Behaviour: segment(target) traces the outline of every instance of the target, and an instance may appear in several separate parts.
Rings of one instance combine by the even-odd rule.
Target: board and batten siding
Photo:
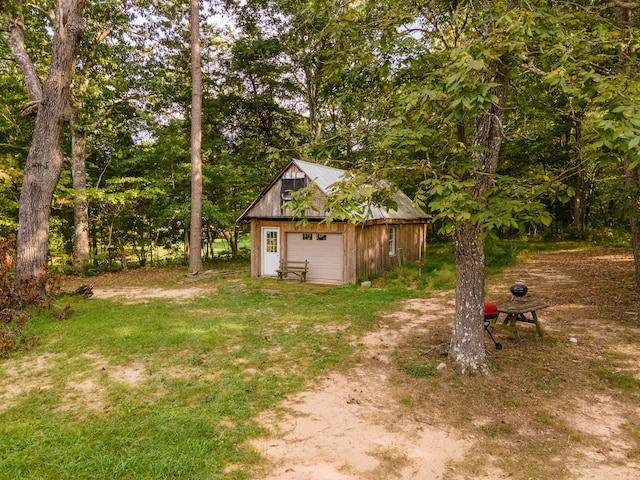
[[[247,217],[264,218],[274,218],[291,217],[293,213],[288,209],[281,209],[281,181],[276,181],[271,186],[264,194],[260,201],[258,202],[246,213]],[[305,216],[310,219],[324,218],[328,215],[322,209],[324,206],[322,202],[323,197],[318,189],[318,193],[315,197],[314,203],[318,211],[311,209],[306,209]],[[304,175],[293,163],[279,179],[299,174]],[[312,178],[308,180],[312,183]]]
[[[426,242],[426,232],[429,216],[423,211],[412,204],[410,199],[401,192],[396,192],[398,210],[390,211],[381,208],[373,208],[365,223],[356,225],[342,221],[334,221],[328,225],[322,221],[328,216],[324,209],[326,197],[344,174],[342,170],[301,161],[293,160],[246,210],[240,218],[251,222],[251,276],[262,276],[262,228],[278,228],[280,233],[280,259],[285,260],[289,251],[288,236],[293,245],[292,253],[296,258],[309,256],[310,265],[316,257],[316,265],[322,265],[317,277],[338,281],[333,271],[327,273],[334,262],[332,256],[340,254],[337,238],[327,250],[316,244],[303,245],[295,243],[300,238],[292,234],[313,233],[342,234],[342,263],[343,267],[342,282],[355,283],[397,267],[403,262],[414,262],[424,255]],[[295,180],[307,177],[307,185],[318,189],[314,199],[316,210],[310,209],[305,212],[307,225],[298,225],[290,210],[281,208],[283,183],[297,189],[300,185]],[[395,253],[389,254],[389,227],[395,227]],[[314,247],[320,247],[320,251],[315,255]]]
[[[419,260],[423,257],[426,245],[426,225],[417,223],[381,223],[377,224],[370,224],[363,227],[356,227],[356,239],[358,256],[357,261],[356,278],[362,280],[399,266],[401,261],[405,263]],[[396,250],[394,254],[389,254],[389,227],[396,227]]]

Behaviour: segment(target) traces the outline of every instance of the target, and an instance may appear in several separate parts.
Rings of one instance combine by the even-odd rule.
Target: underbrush
[[[90,261],[84,265],[84,276],[91,277],[106,273],[114,273],[131,270],[138,270],[144,268],[156,268],[188,266],[188,258],[185,254],[183,246],[179,245],[169,248],[161,248],[153,254],[148,250],[144,256],[138,254],[131,248],[123,252],[114,250],[109,253],[92,254]],[[215,239],[213,251],[205,251],[203,257],[203,265],[204,269],[217,268],[225,264],[248,264],[250,260],[250,251],[248,234],[241,239],[238,250],[234,256],[224,239]],[[52,275],[74,275],[72,255],[64,252],[58,251],[53,253],[49,266],[49,270]]]
[[[23,288],[23,296],[15,295],[13,288],[13,258],[15,254],[15,237],[13,236],[5,242],[0,242],[0,358],[5,357],[22,346],[36,345],[37,337],[28,337],[25,333],[25,327],[30,317],[30,313],[23,308],[23,304],[33,303],[29,297],[29,291],[35,292],[35,288]]]

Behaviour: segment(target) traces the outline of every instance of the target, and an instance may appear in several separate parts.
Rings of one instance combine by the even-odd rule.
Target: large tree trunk
[[[191,143],[191,217],[189,263],[189,274],[194,275],[201,273],[202,269],[202,256],[201,252],[202,234],[202,168],[201,147],[202,125],[202,85],[199,19],[200,12],[198,0],[190,0],[190,14],[192,94]]]
[[[455,315],[452,332],[450,355],[461,367],[463,372],[486,370],[486,351],[484,345],[483,314],[484,298],[484,250],[481,236],[483,231],[480,223],[461,221],[455,227],[454,233],[457,276]],[[498,74],[493,78],[484,79],[499,85],[491,90],[500,99],[489,110],[480,112],[476,118],[473,143],[474,149],[473,156],[477,167],[474,173],[475,185],[470,190],[471,197],[480,201],[491,186],[493,176],[497,169],[498,158],[503,135],[503,122],[509,81],[506,75]]]
[[[89,259],[89,226],[88,203],[86,192],[86,137],[85,132],[72,122],[72,150],[71,167],[73,187],[75,192],[74,203],[74,226],[73,249],[73,268],[76,273],[84,273],[86,265]]]
[[[33,302],[46,298],[49,227],[53,194],[63,167],[63,157],[60,145],[60,138],[63,122],[69,118],[70,87],[75,67],[77,51],[83,31],[82,13],[85,0],[59,0],[57,4],[51,55],[51,62],[36,120],[33,141],[25,164],[19,211],[19,226],[17,242],[16,279],[16,291]]]
[[[482,370],[486,367],[486,353],[484,343],[483,316],[484,290],[484,252],[480,225],[465,222],[457,224],[454,233],[454,238],[456,265],[456,296],[455,300],[456,310],[453,326],[450,354],[455,361],[462,366],[463,372],[469,370],[473,371]]]

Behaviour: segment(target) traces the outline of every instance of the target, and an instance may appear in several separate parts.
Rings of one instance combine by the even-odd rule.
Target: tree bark
[[[309,119],[310,137],[311,143],[316,143],[320,137],[321,129],[321,125],[318,118],[318,98],[314,72],[312,66],[305,66],[304,68],[307,103],[309,114]]]
[[[486,351],[484,345],[483,314],[484,292],[484,254],[483,243],[481,239],[482,228],[480,224],[474,224],[467,222],[457,224],[454,233],[454,240],[456,264],[455,315],[453,325],[450,355],[462,368],[463,372],[483,370],[486,368]]]
[[[628,202],[630,227],[635,270],[636,289],[640,292],[640,216],[638,212],[640,208],[640,198],[639,198],[635,195],[631,194]],[[630,192],[640,192],[640,176],[638,172],[638,168],[631,167],[631,163],[628,154],[625,154],[623,163],[625,171],[625,184]]]
[[[461,221],[456,224],[454,231],[454,243],[457,274],[455,315],[452,332],[450,355],[461,367],[463,372],[486,370],[486,351],[484,345],[483,313],[484,301],[484,248],[482,240],[482,224],[478,221]],[[483,80],[494,82],[499,85],[491,89],[499,100],[489,110],[481,111],[476,118],[473,143],[474,151],[473,156],[476,166],[473,176],[475,184],[469,191],[471,197],[480,201],[491,186],[493,174],[496,172],[500,148],[503,136],[503,124],[509,81],[505,74],[497,74],[492,78]]]
[[[17,242],[16,277],[16,292],[30,301],[44,300],[47,295],[46,289],[48,280],[47,265],[50,217],[53,195],[63,167],[63,157],[60,145],[60,138],[63,122],[69,118],[70,102],[70,88],[75,68],[78,47],[83,33],[83,25],[82,14],[85,0],[59,0],[56,9],[50,66],[47,78],[43,89],[42,100],[37,114],[33,140],[25,165],[19,210],[19,226]]]
[[[75,192],[74,203],[74,227],[73,250],[73,268],[76,273],[84,273],[86,265],[89,259],[89,226],[88,203],[86,191],[86,137],[85,132],[72,122],[71,128],[72,132],[72,150],[71,167],[73,187]]]
[[[189,263],[189,274],[194,275],[202,273],[202,256],[201,252],[202,234],[202,167],[201,148],[202,126],[202,84],[199,17],[200,11],[198,0],[190,0],[190,25],[191,49],[192,97],[191,140],[191,217]]]

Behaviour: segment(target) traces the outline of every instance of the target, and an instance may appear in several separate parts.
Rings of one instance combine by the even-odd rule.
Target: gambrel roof
[[[255,207],[259,204],[284,176],[294,166],[305,175],[309,182],[315,185],[324,196],[332,194],[335,185],[346,178],[349,172],[336,168],[299,160],[292,160],[244,212],[239,220],[258,217]],[[429,215],[420,208],[414,205],[410,198],[400,190],[392,194],[391,199],[398,205],[396,210],[372,206],[369,210],[365,221],[382,220],[405,220],[413,221],[430,219]]]

